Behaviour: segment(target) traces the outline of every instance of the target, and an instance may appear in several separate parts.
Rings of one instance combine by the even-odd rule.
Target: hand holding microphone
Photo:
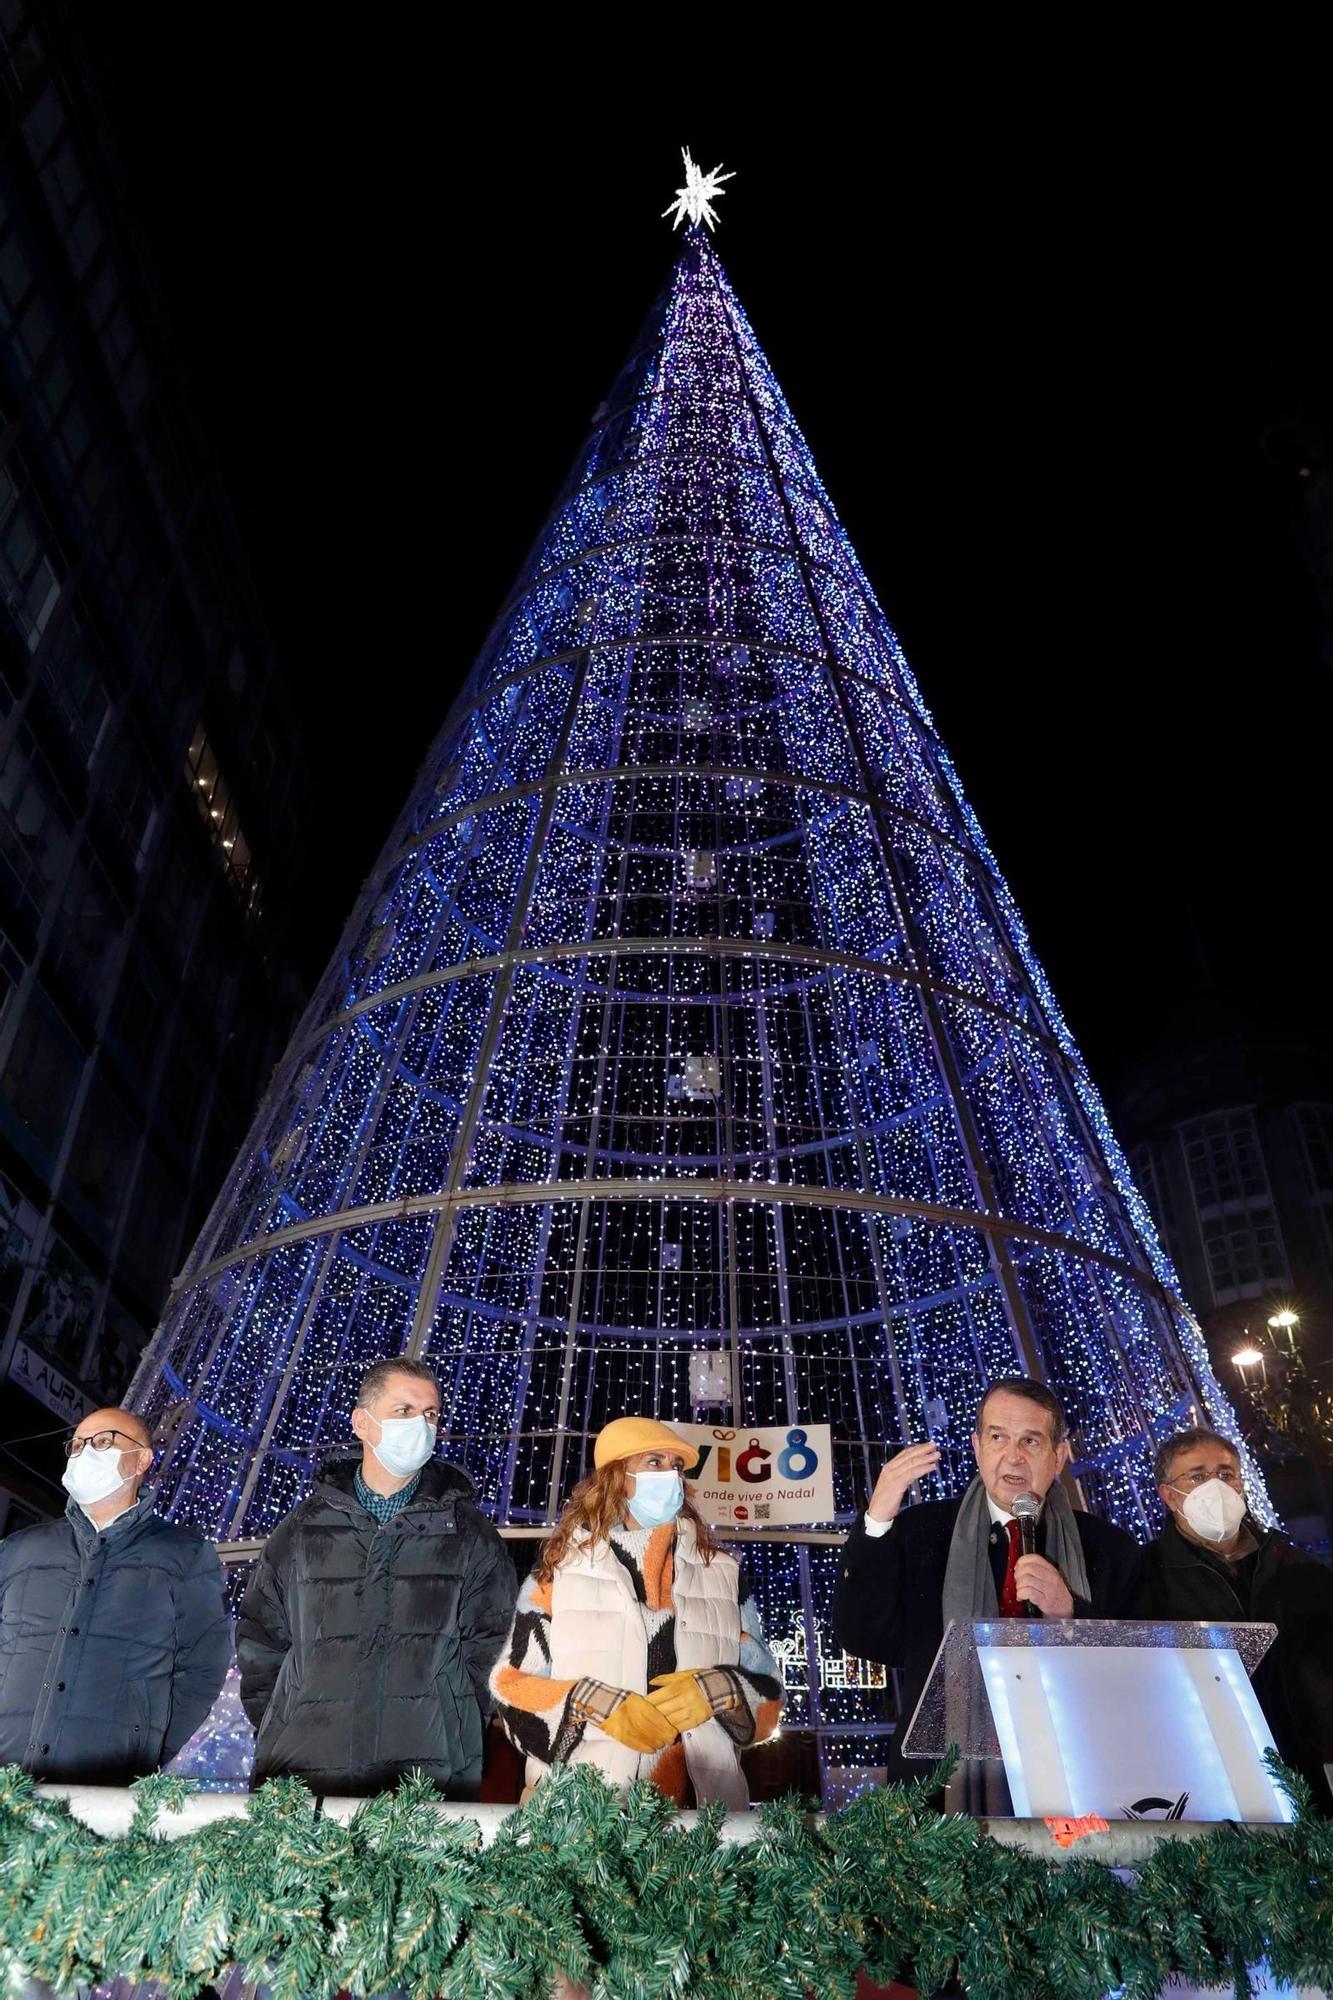
[[[1068,1617],[1073,1616],[1074,1600],[1061,1573],[1052,1563],[1036,1553],[1036,1530],[1042,1504],[1041,1499],[1030,1490],[1015,1495],[1011,1510],[1019,1524],[1022,1552],[1014,1572],[1014,1582],[1027,1616]]]

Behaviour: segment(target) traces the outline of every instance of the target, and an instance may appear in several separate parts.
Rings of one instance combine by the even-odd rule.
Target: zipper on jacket
[[[1223,1584],[1231,1593],[1241,1614],[1243,1622],[1249,1622],[1250,1615],[1236,1588],[1229,1578],[1209,1565],[1204,1564],[1196,1558],[1192,1558],[1189,1564],[1180,1566],[1189,1566],[1198,1567]]]

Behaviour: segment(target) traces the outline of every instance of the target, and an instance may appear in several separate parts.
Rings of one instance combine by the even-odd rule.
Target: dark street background
[[[1034,120],[1005,99],[941,90],[913,129],[850,117],[827,138],[681,84],[668,111],[572,94],[522,116],[505,77],[447,76],[398,32],[345,38],[313,11],[203,6],[90,10],[115,123],[190,375],[304,704],[321,808],[298,945],[307,977],[316,976],[408,785],[674,255],[663,209],[680,180],[679,147],[734,169],[717,244],[929,703],[1096,1076],[1109,1083],[1169,1025],[1229,1012],[1319,1030],[1315,972],[1323,956],[1327,747],[1333,695],[1305,518],[1328,396],[1321,310],[1326,234],[1303,214],[1303,165],[1223,112],[1181,112],[1149,83],[1131,112],[1044,99]]]

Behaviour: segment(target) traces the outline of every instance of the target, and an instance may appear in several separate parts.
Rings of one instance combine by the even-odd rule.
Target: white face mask
[[[424,1415],[410,1418],[391,1418],[380,1420],[381,1437],[379,1442],[370,1444],[370,1448],[385,1470],[395,1477],[406,1478],[421,1468],[434,1453],[437,1432]]]
[[[80,1506],[86,1509],[109,1499],[132,1482],[120,1474],[121,1447],[114,1445],[99,1449],[87,1446],[76,1456],[69,1458],[62,1476],[62,1484]]]
[[[1213,1478],[1190,1490],[1184,1499],[1180,1510],[1185,1521],[1204,1540],[1216,1543],[1227,1542],[1235,1536],[1246,1514],[1246,1499],[1241,1491],[1219,1479]]]

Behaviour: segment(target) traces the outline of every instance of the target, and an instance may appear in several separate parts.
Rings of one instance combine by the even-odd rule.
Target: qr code
[[[754,1505],[754,1516],[756,1520],[770,1519],[771,1515],[771,1503],[756,1501]]]

